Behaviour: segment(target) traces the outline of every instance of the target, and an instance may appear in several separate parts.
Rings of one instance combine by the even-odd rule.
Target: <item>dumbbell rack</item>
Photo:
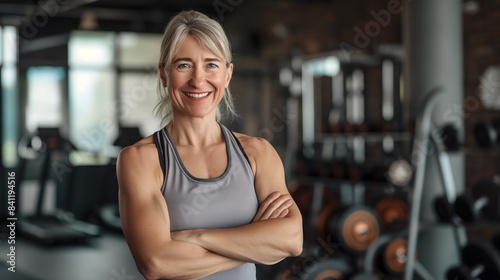
[[[291,116],[302,116],[302,118],[290,118],[287,123],[287,150],[285,160],[286,177],[309,187],[310,203],[307,207],[309,213],[304,216],[304,221],[310,223],[304,233],[306,248],[308,241],[315,243],[314,237],[310,241],[307,235],[318,236],[314,231],[316,219],[325,203],[333,204],[340,207],[359,206],[367,205],[379,198],[389,195],[399,197],[406,203],[410,189],[408,185],[400,187],[387,182],[385,164],[387,160],[404,159],[411,149],[412,129],[403,125],[403,103],[401,99],[400,74],[401,59],[391,54],[370,55],[364,54],[352,54],[347,59],[344,52],[332,52],[312,57],[302,57],[301,75],[302,91],[301,100],[292,95],[287,101],[287,114]],[[344,176],[313,174],[294,173],[293,168],[297,150],[302,150],[306,156],[318,155],[319,167],[326,162],[344,164],[346,160],[350,172],[352,165],[359,168],[367,168],[369,175],[365,177],[346,175],[344,166]],[[380,115],[372,116],[357,115],[356,112],[371,112],[374,102],[368,100],[375,95],[366,92],[380,93],[381,108]],[[362,269],[365,257],[364,251],[350,254],[353,258],[357,270]],[[382,144],[386,138],[393,141],[393,150],[387,153]],[[324,200],[324,190],[336,192],[334,201]],[[373,80],[381,77],[378,91],[373,89]],[[338,155],[333,149],[347,150],[346,154]],[[380,69],[380,77],[370,72],[375,68]],[[372,167],[380,176],[376,178],[372,177]],[[316,150],[316,143],[322,144],[321,151]],[[357,158],[362,153],[362,159]]]
[[[432,128],[431,118],[436,105],[442,96],[441,88],[437,88],[428,94],[421,112],[419,112],[415,130],[415,135],[413,148],[414,150],[413,155],[417,152],[418,156],[414,157],[413,165],[416,171],[415,173],[411,204],[410,219],[408,229],[408,244],[407,261],[404,280],[413,280],[414,271],[425,279],[435,279],[415,258],[420,226],[419,221],[420,210],[422,201],[422,195],[424,187],[425,167],[430,144],[434,147],[438,160],[443,187],[445,195],[449,201],[454,201],[456,197],[456,190],[454,182],[450,160],[448,155],[444,150],[442,140],[433,132]],[[455,236],[458,248],[463,247],[468,240],[465,234],[457,225],[455,228]]]

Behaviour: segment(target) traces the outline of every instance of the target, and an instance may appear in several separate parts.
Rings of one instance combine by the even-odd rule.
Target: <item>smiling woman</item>
[[[190,57],[186,57],[177,52],[184,50],[182,45],[187,37],[193,37],[188,39],[189,43],[194,43],[192,39],[197,40],[197,45],[207,51],[210,58],[219,62],[219,70],[223,63],[232,74],[232,56],[228,40],[220,24],[204,15],[203,14],[191,11],[179,14],[176,18],[178,20],[171,20],[166,28],[161,46],[161,54],[158,69],[158,75],[161,76],[161,83],[158,84],[158,90],[160,97],[160,102],[157,107],[157,113],[166,123],[170,121],[172,117],[172,110],[170,97],[166,90],[168,86],[166,83],[167,74],[171,71],[176,62],[182,62],[182,59],[190,60]],[[223,100],[227,113],[236,115],[231,94],[226,84]],[[219,121],[222,114],[221,110],[218,105],[216,113]],[[183,61],[187,63],[193,61]]]
[[[120,213],[123,230],[139,271],[148,279],[236,279],[245,280],[256,279],[256,269],[254,263],[274,264],[286,257],[299,255],[302,250],[302,221],[301,214],[286,188],[282,162],[273,147],[265,140],[230,131],[219,122],[221,114],[219,107],[222,102],[228,112],[234,113],[231,96],[228,88],[233,70],[232,59],[228,41],[219,23],[196,11],[187,11],[179,14],[170,21],[164,33],[158,70],[159,91],[161,100],[157,107],[157,113],[162,117],[164,128],[121,151],[117,165],[119,185]]]
[[[233,64],[229,64],[224,62],[210,51],[203,47],[193,35],[187,35],[174,57],[172,64],[166,72],[163,68],[160,71],[163,86],[168,88],[168,94],[172,103],[174,108],[182,108],[190,111],[188,115],[195,117],[204,117],[211,111],[216,108],[222,99],[228,86],[232,74]]]

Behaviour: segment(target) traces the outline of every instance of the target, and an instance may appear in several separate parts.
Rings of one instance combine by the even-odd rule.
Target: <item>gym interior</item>
[[[0,171],[0,280],[106,280],[141,279],[122,233],[118,210],[116,159],[120,150],[163,127],[153,113],[157,100],[157,83],[155,70],[163,31],[169,19],[182,10],[196,9],[219,21],[228,35],[234,56],[234,72],[230,86],[240,117],[221,121],[231,130],[266,139],[276,148],[284,164],[287,185],[303,216],[304,248],[301,256],[287,258],[272,266],[257,265],[258,279],[500,279],[500,33],[500,0],[356,0],[202,1],[120,0],[1,0],[0,5]]]

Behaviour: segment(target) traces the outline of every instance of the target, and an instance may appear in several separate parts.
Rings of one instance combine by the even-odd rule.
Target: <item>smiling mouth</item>
[[[184,93],[185,95],[191,98],[203,98],[209,95],[210,92],[199,93],[185,92]]]

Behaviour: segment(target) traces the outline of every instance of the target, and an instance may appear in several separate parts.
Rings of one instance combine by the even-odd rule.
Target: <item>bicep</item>
[[[154,173],[150,171],[152,169],[144,167],[138,158],[134,157],[134,153],[126,152],[121,154],[118,163],[117,169],[119,185],[119,201],[120,217],[124,234],[134,257],[139,260],[151,255],[158,249],[159,245],[169,241],[170,239],[170,225],[167,206],[160,191],[160,187],[154,177]]]
[[[280,156],[278,154],[271,144],[264,140],[259,140],[260,152],[255,154],[254,158],[255,160],[255,189],[260,204],[270,195],[274,192],[278,192],[281,194],[291,195],[290,194],[286,185],[284,169]],[[290,213],[288,216],[300,215],[298,208],[294,202],[289,209]]]

